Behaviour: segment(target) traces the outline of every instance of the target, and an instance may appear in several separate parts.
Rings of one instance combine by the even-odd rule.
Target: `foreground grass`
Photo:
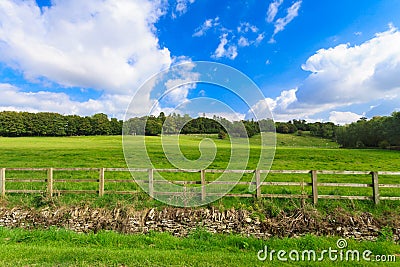
[[[275,256],[273,261],[268,260],[260,261],[257,257],[257,252],[267,246],[271,250],[284,250],[288,252],[292,250],[314,250],[318,253],[325,249],[336,249],[337,237],[318,237],[310,235],[294,239],[286,238],[282,239],[274,238],[267,240],[262,240],[235,235],[211,234],[202,230],[197,230],[187,237],[183,238],[174,237],[167,233],[152,233],[140,235],[124,235],[111,232],[102,232],[95,234],[80,234],[61,229],[39,230],[27,231],[29,230],[0,228],[0,266],[123,266],[273,266],[277,264],[288,266],[294,265],[307,266],[313,265],[324,266],[360,266],[378,266],[383,264],[381,263],[362,261],[330,261],[327,256],[323,262],[304,261],[296,262],[292,261],[280,262]],[[398,255],[400,251],[399,246],[392,242],[383,240],[376,242],[348,240],[347,249],[370,250],[373,255]]]

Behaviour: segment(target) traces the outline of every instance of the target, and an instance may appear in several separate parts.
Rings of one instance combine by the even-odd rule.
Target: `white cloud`
[[[0,59],[8,64],[21,70],[28,79],[43,77],[65,86],[87,87],[120,93],[131,90],[134,85],[143,81],[149,76],[170,64],[170,54],[167,48],[159,48],[157,38],[153,32],[153,25],[157,20],[160,14],[158,5],[147,1],[84,1],[72,0],[70,1],[55,1],[55,5],[42,11],[33,2],[20,2],[2,1],[0,5],[1,22],[0,31],[1,44],[0,48],[1,54]]]
[[[284,30],[287,25],[296,17],[298,16],[298,12],[301,6],[302,1],[298,1],[291,5],[287,10],[287,13],[285,17],[277,19],[274,23],[274,28],[275,26],[274,32],[270,40],[270,42],[274,42],[274,36],[278,33]]]
[[[351,46],[348,44],[342,44],[332,48],[319,50],[317,53],[310,57],[302,67],[304,70],[312,72],[300,88],[298,96],[300,102],[313,104],[334,103],[337,105],[347,105],[357,103],[364,103],[375,99],[394,98],[400,95],[400,32],[391,25],[389,30],[385,32],[379,33],[373,38],[359,45]]]
[[[240,36],[240,37],[237,43],[239,47],[245,47],[249,46],[254,45],[256,46],[260,44],[264,38],[264,33],[259,33],[256,38],[252,40],[248,40],[250,39],[243,36]]]
[[[274,99],[270,98],[266,98],[257,102],[256,104],[252,106],[249,112],[255,114],[257,119],[261,119],[268,118],[271,113],[274,115],[275,120],[284,121],[291,119],[295,116],[300,115],[298,110],[294,111],[288,109],[289,105],[297,101],[296,93],[298,89],[297,88],[285,91],[282,91],[280,95]],[[306,116],[309,114],[301,114]]]
[[[348,124],[352,122],[354,122],[360,119],[364,115],[360,115],[352,112],[346,112],[332,111],[330,112],[329,121],[330,121],[336,124],[345,125],[343,124]]]
[[[35,109],[39,110],[52,107],[59,107],[60,112],[70,112],[66,106],[70,105],[84,112],[84,108],[77,102],[69,102],[68,87],[90,88],[104,92],[99,100],[94,100],[82,103],[95,112],[103,111],[108,108],[103,105],[95,105],[96,101],[106,104],[110,99],[119,103],[111,103],[116,112],[120,113],[124,110],[125,99],[129,99],[142,82],[152,75],[171,65],[171,59],[169,49],[159,47],[154,25],[163,14],[164,7],[160,1],[139,0],[135,1],[88,0],[84,1],[76,0],[64,1],[58,0],[52,1],[52,7],[40,9],[33,1],[12,1],[2,0],[0,4],[0,60],[9,66],[23,73],[26,79],[33,81],[44,78],[60,85],[66,87],[66,94],[56,94],[44,91],[39,93],[23,93],[19,91],[14,91],[15,95],[24,98],[25,109]],[[55,104],[47,103],[40,108],[36,106],[36,102],[45,103],[35,98],[40,95],[44,97],[51,96]],[[142,99],[148,103],[151,99]],[[63,105],[57,103],[65,100]]]
[[[155,72],[169,65],[171,61],[168,49],[159,47],[157,38],[153,32],[153,24],[158,20],[159,10],[155,4],[147,1],[118,1],[84,1],[72,0],[70,1],[54,1],[55,5],[42,11],[31,2],[21,2],[1,1],[0,6],[0,15],[1,19],[0,34],[1,43],[0,48],[1,54],[0,59],[8,64],[21,70],[27,78],[45,77],[64,86],[87,87],[120,93],[130,89],[138,81],[142,81]]]
[[[194,0],[177,0],[176,2],[175,11],[179,14],[177,15],[182,15],[186,13],[189,5],[194,3],[196,1]],[[173,18],[176,18],[176,14],[174,13],[172,14]]]
[[[258,32],[258,28],[257,27],[253,25],[248,22],[242,22],[237,28],[237,32],[240,33],[244,33],[251,32],[256,33]]]
[[[166,86],[168,91],[166,95],[165,96],[166,101],[170,104],[176,105],[184,102],[189,100],[188,99],[187,97],[189,93],[190,88],[191,89],[197,88],[195,84],[185,84],[188,80],[183,80],[178,79],[174,80],[170,80],[166,82]]]
[[[162,89],[158,91],[156,102],[157,101],[158,108],[175,108],[185,102],[189,103],[191,101],[188,99],[189,91],[197,87],[197,83],[200,79],[200,73],[194,71],[195,65],[190,59],[184,57],[180,57],[177,61],[179,63],[185,63],[183,64],[176,65],[168,72],[163,74],[159,77],[156,78],[158,84],[159,82],[162,87],[158,87],[151,93],[157,93],[157,88]]]
[[[198,116],[203,118],[204,114],[206,118],[214,119],[214,116],[224,118],[232,122],[235,121],[240,121],[245,119],[245,114],[243,114],[235,112],[223,112],[205,113],[201,113],[202,112],[198,113]]]
[[[195,37],[200,37],[206,34],[206,32],[210,29],[219,25],[220,25],[219,21],[219,17],[217,17],[213,19],[208,19],[204,21],[204,22],[201,26],[196,29],[192,36]]]
[[[250,44],[247,38],[246,38],[242,36],[241,36],[238,41],[238,45],[241,47],[245,47],[250,45]]]
[[[257,45],[261,43],[265,36],[265,34],[264,33],[260,33],[260,35],[259,33],[254,43]]]
[[[299,89],[295,88],[297,89],[293,89],[286,91],[282,91],[280,96],[275,99],[274,101],[274,105],[273,109],[275,110],[278,108],[285,110],[289,105],[296,101],[297,101],[296,95],[296,91]]]
[[[400,96],[400,31],[391,24],[388,31],[376,34],[373,38],[359,45],[351,46],[347,44],[342,44],[332,48],[320,50],[310,57],[302,67],[306,71],[312,72],[298,88],[282,92],[280,96],[274,99],[268,98],[252,108],[262,110],[268,104],[277,120],[289,120],[295,118],[302,118],[307,119],[316,116],[322,116],[337,123],[345,123],[355,120],[370,110],[371,103],[379,103],[379,107],[390,106],[389,111],[384,111],[390,113],[398,104]],[[357,113],[335,111],[336,108],[358,104]]]
[[[237,51],[237,47],[234,45],[232,45],[228,44],[228,40],[227,38],[228,34],[226,33],[225,33],[220,36],[220,42],[218,46],[213,55],[214,58],[220,58],[224,57],[228,58],[232,60],[235,59],[238,54]]]
[[[280,6],[283,2],[283,0],[274,0],[269,6],[268,8],[267,15],[266,19],[268,23],[269,23],[273,22],[278,12],[278,10]]]
[[[218,34],[220,41],[217,47],[212,56],[212,58],[217,59],[225,57],[233,60],[237,57],[238,53],[238,47],[247,47],[253,45],[257,46],[261,43],[265,36],[264,32],[260,33],[258,28],[248,22],[242,22],[234,29],[229,29],[223,26],[220,22],[219,17],[212,19],[208,19],[204,21],[202,25],[196,29],[192,35],[194,37],[201,37],[205,35],[210,29],[214,29],[213,33]]]
[[[67,94],[42,91],[36,92],[24,92],[19,88],[10,84],[1,83],[0,86],[0,110],[20,111],[37,112],[55,112],[63,114],[69,114],[92,115],[99,112],[103,112],[114,117],[123,118],[125,110],[120,108],[120,105],[128,106],[130,99],[123,95],[104,95],[99,99],[96,100],[90,99],[84,102],[73,101]]]

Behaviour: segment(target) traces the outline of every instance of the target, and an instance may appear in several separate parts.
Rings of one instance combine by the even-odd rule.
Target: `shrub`
[[[384,141],[379,142],[379,147],[383,149],[385,149],[389,147],[390,145],[390,143],[386,140],[382,140]]]
[[[223,131],[220,131],[218,134],[218,138],[221,139],[225,139],[227,134]]]

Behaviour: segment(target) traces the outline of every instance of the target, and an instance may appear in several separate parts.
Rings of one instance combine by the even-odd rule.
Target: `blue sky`
[[[146,115],[149,111],[182,112],[192,111],[192,116],[203,113],[221,115],[231,118],[245,118],[250,110],[270,109],[276,120],[305,119],[309,121],[333,121],[341,124],[354,121],[363,116],[389,115],[392,111],[400,109],[400,6],[400,0],[369,1],[308,1],[304,0],[242,1],[179,0],[171,1],[123,0],[19,1],[1,0],[0,5],[0,110],[33,111],[50,111],[65,114],[89,115],[100,112],[122,118],[133,96],[139,98],[138,115]],[[254,81],[265,97],[249,105],[237,104],[226,91],[215,86],[200,85],[182,87],[165,101],[159,99],[153,94],[134,95],[140,86],[153,75],[174,64],[195,61],[213,61],[234,67]],[[198,96],[213,98],[232,106],[232,114],[194,101]],[[183,101],[192,104],[181,110]],[[187,76],[195,75],[188,70]]]

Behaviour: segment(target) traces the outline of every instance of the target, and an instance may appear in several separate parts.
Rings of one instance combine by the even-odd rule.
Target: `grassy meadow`
[[[59,168],[79,167],[96,168],[105,167],[126,168],[122,145],[122,138],[118,136],[94,136],[89,137],[56,137],[0,138],[0,167],[13,168],[19,167],[46,168],[50,167]],[[277,134],[276,149],[271,170],[347,170],[370,171],[400,171],[400,152],[396,151],[373,149],[340,149],[336,143],[329,140],[310,136],[306,134],[302,136]],[[179,138],[181,152],[189,159],[195,160],[202,154],[198,148],[200,143],[205,137],[211,139],[213,143],[209,142],[204,149],[212,149],[215,143],[217,150],[214,161],[207,167],[211,169],[226,169],[232,150],[231,140],[219,140],[216,135],[199,136],[193,135],[184,135]],[[93,202],[99,205],[121,201],[135,202],[139,205],[154,205],[153,201],[145,196],[133,196],[139,201],[132,200],[132,196],[119,196],[107,195],[103,198],[98,198],[95,194],[87,195],[67,195],[57,198],[63,203],[84,201]],[[146,146],[151,163],[157,168],[175,168],[164,155],[160,137],[146,137]],[[372,188],[320,187],[319,194],[336,195],[372,195]],[[371,183],[371,175],[319,175],[318,179],[322,182],[336,182]],[[56,171],[53,179],[98,179],[98,172],[91,171]],[[262,186],[262,193],[294,194],[311,193],[311,187],[300,188],[296,186],[281,187],[277,186]],[[250,139],[250,157],[245,169],[255,169],[258,163],[258,159],[261,149],[259,135]],[[301,181],[310,182],[310,174],[271,174],[267,177],[267,181],[297,182]],[[98,183],[83,183],[55,183],[55,189],[64,190],[98,190]],[[19,172],[7,171],[7,178],[19,179],[28,178],[46,179],[46,172]],[[200,181],[199,173],[162,173],[165,178],[173,180]],[[138,186],[132,183],[106,183],[105,191],[129,191],[138,190]],[[7,189],[46,189],[46,183],[7,183]],[[132,149],[130,161],[134,163],[133,168],[152,168],[143,159],[143,153],[137,153]],[[240,160],[246,157],[247,146],[240,138],[232,140]],[[131,179],[130,173],[124,172],[106,172],[106,179]],[[381,183],[400,183],[400,176],[380,176]],[[400,190],[382,188],[381,196],[400,196]],[[231,193],[248,193],[248,186],[238,184]],[[223,202],[230,206],[238,202],[252,202],[244,199],[228,199]],[[20,195],[10,195],[8,199],[13,203],[22,199]],[[206,180],[211,181],[219,177],[219,174],[206,174]],[[142,141],[141,137],[132,137],[133,148]],[[242,176],[242,181],[249,181],[254,177],[250,174]],[[135,178],[144,179],[148,173],[137,173]],[[169,145],[175,142],[167,137],[163,145]],[[33,196],[23,196],[29,199]]]
[[[112,167],[121,168],[126,167],[122,146],[122,140],[120,136],[87,136],[83,137],[36,137],[8,138],[0,137],[0,167],[12,168],[17,167],[53,167],[57,168],[70,167]],[[329,140],[307,136],[277,134],[277,146],[272,169],[294,169],[357,170],[378,170],[395,171],[400,169],[399,152],[386,150],[372,149],[339,149],[337,144]],[[160,137],[146,137],[146,142],[152,162],[158,168],[169,168],[173,167],[167,160],[162,152]],[[197,148],[204,136],[181,136],[180,147],[185,156],[195,159],[201,154]],[[220,140],[215,136],[207,136],[214,141],[218,149],[216,160],[211,164],[209,168],[223,167],[230,154],[230,140]],[[256,156],[259,151],[259,135],[250,139],[252,154],[247,168],[252,170],[256,165]],[[141,164],[141,159],[137,158],[137,168],[146,167]]]

